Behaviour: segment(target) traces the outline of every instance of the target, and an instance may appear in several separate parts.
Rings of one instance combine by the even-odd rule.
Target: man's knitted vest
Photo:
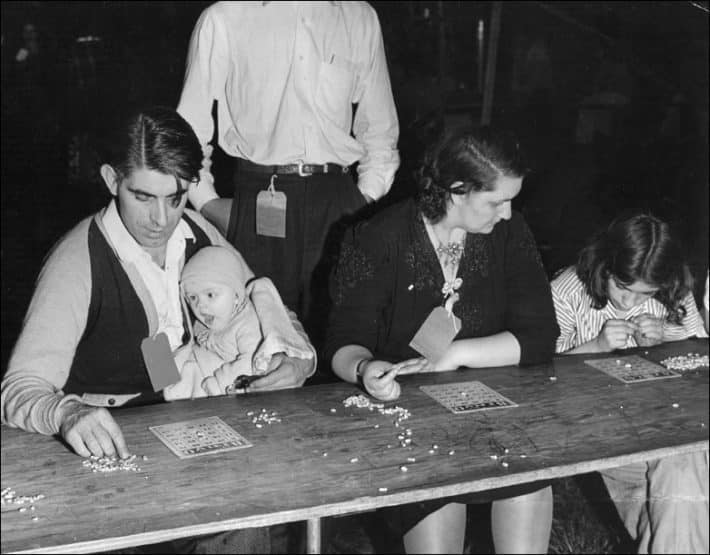
[[[85,393],[106,394],[128,394],[141,393],[140,404],[162,400],[162,392],[154,393],[145,365],[140,347],[141,343],[149,334],[148,320],[144,307],[123,267],[96,222],[92,220],[88,232],[88,244],[91,272],[91,294],[86,327],[77,347],[64,392],[81,395]],[[184,214],[183,218],[190,227],[195,237],[186,241],[185,257],[186,261],[199,249],[212,243],[202,229]],[[187,322],[182,322],[187,335]]]

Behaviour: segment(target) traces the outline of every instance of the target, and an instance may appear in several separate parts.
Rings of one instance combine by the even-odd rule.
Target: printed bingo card
[[[150,427],[151,432],[155,435],[177,456],[182,459],[245,448],[253,445],[218,417],[214,416],[204,418]]]
[[[467,413],[482,410],[494,409],[519,406],[517,404],[479,381],[469,381],[438,385],[420,386],[421,390],[450,411],[456,414]]]
[[[613,358],[604,358],[588,360],[583,361],[587,364],[625,383],[632,383],[660,379],[681,377],[681,374],[636,355],[629,355]]]

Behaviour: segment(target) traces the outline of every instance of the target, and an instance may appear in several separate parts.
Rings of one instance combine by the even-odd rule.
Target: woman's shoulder
[[[406,231],[417,213],[416,206],[413,200],[405,200],[386,207],[378,211],[370,217],[355,224],[353,228],[355,236],[365,242],[386,243],[399,240]]]

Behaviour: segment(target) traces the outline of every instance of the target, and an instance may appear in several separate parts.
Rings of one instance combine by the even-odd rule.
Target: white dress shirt
[[[399,155],[396,147],[399,128],[386,62],[380,26],[374,9],[365,2],[217,2],[202,13],[194,29],[188,53],[186,76],[178,111],[192,126],[203,146],[212,139],[214,128],[211,113],[213,101],[217,99],[218,143],[227,154],[265,165],[289,164],[300,161],[314,164],[333,163],[348,166],[359,160],[358,185],[363,193],[376,200],[389,191],[399,164]],[[358,105],[353,120],[353,103]]]
[[[157,265],[149,254],[132,237],[121,220],[114,200],[109,204],[103,217],[103,225],[117,255],[123,262],[132,264],[142,279],[154,304],[158,320],[157,333],[166,332],[171,349],[175,350],[182,344],[183,326],[183,316],[181,306],[179,285],[180,275],[184,261],[186,238],[193,238],[194,236],[188,224],[182,218],[167,243],[164,269]]]

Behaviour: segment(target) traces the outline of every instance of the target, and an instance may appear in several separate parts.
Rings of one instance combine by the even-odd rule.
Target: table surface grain
[[[19,512],[16,506],[3,506],[1,552],[85,552],[107,550],[232,529],[324,517],[542,479],[562,477],[657,457],[708,448],[708,368],[685,372],[682,377],[626,385],[582,362],[600,355],[559,356],[549,364],[526,368],[513,366],[401,377],[402,395],[396,402],[385,405],[405,407],[412,415],[397,428],[394,417],[355,407],[345,407],[343,401],[361,390],[345,382],[274,392],[178,402],[112,411],[141,469],[137,472],[93,473],[59,440],[2,426],[2,488],[12,488],[19,496],[46,495],[34,503],[35,511]],[[179,460],[147,427],[209,416],[218,416],[253,443],[251,448]],[[517,407],[454,415],[422,392],[419,385],[479,380],[516,402]],[[628,351],[656,361],[677,354],[708,353],[708,342],[705,338]],[[256,428],[248,411],[275,410],[282,421]],[[402,448],[397,435],[411,428],[411,445]]]

